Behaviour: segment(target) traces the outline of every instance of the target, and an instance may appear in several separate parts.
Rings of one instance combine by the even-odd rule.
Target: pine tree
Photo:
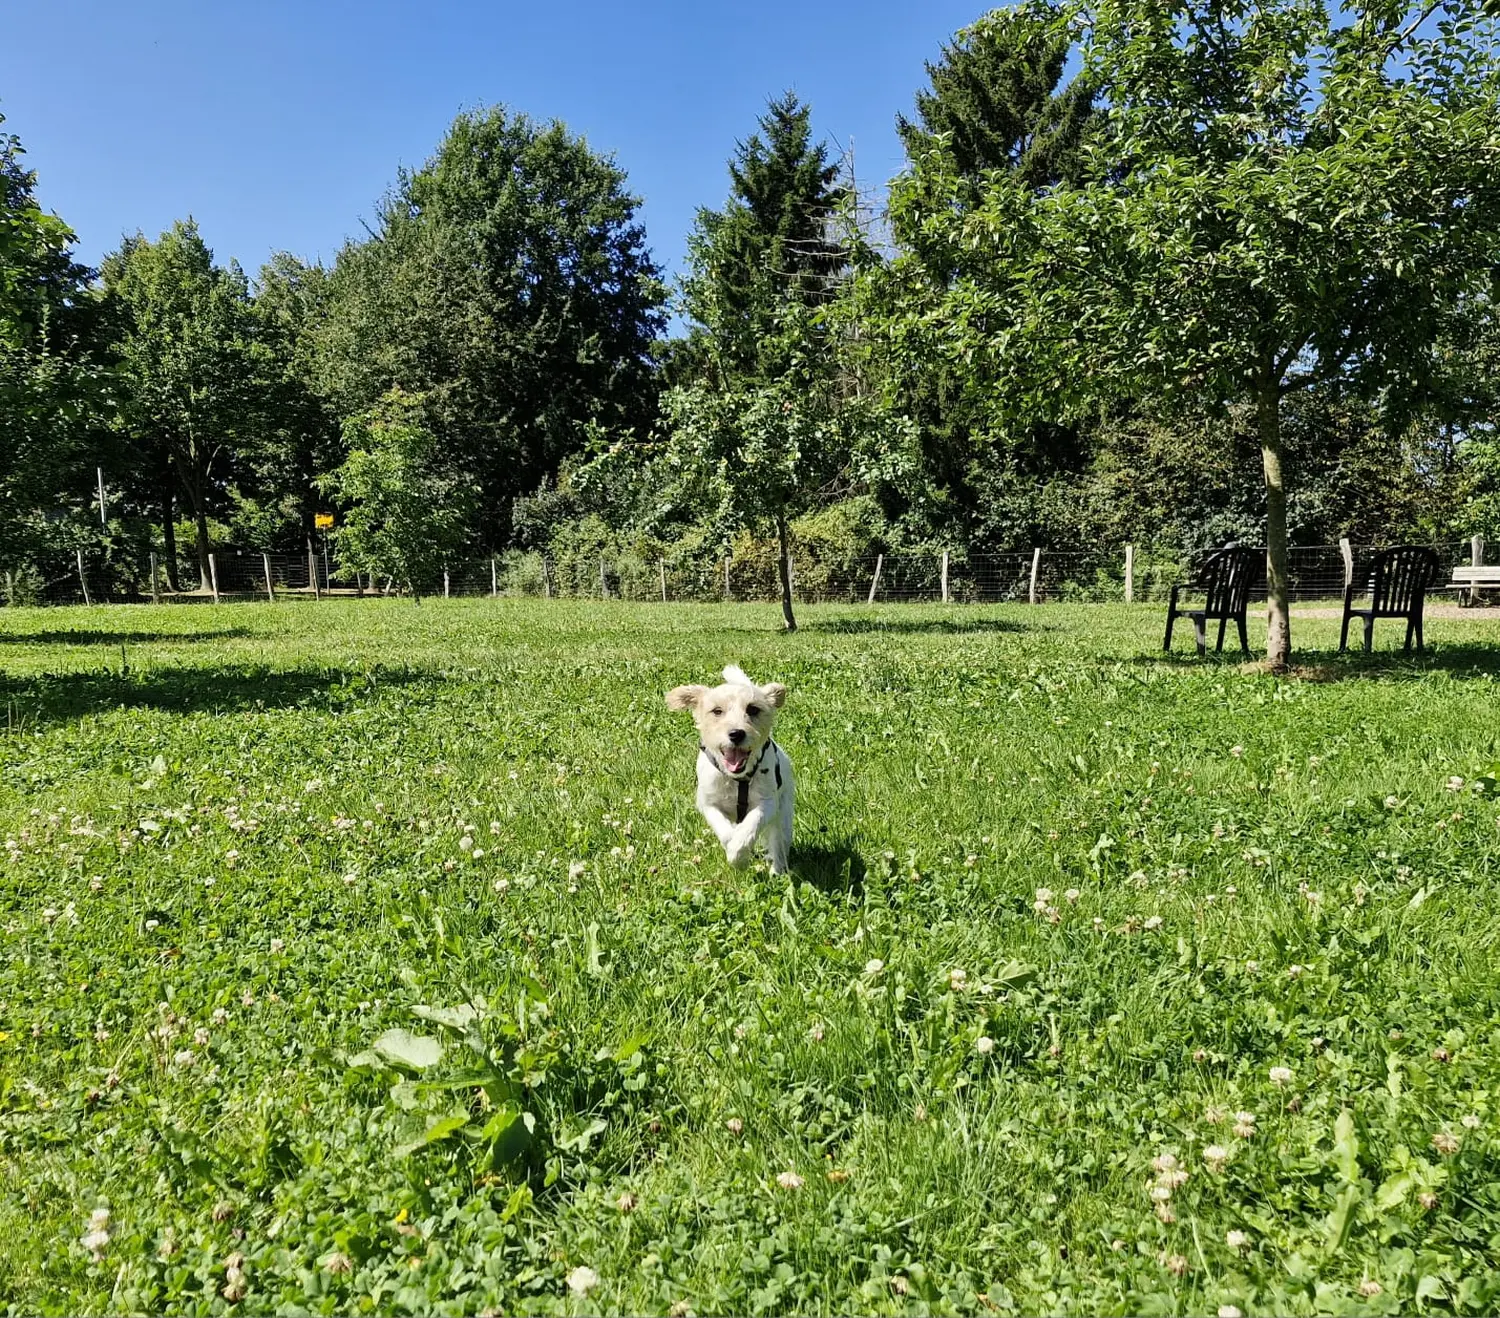
[[[1068,41],[1057,38],[1057,28],[1035,12],[1016,10],[993,12],[962,32],[944,48],[939,62],[925,64],[932,89],[916,94],[916,122],[898,115],[898,132],[914,165],[941,140],[958,173],[976,180],[988,169],[1013,171],[1025,185],[1035,188],[1076,181],[1081,164],[1080,151],[1094,108],[1093,90],[1077,78],[1059,93],[1069,51]]]
[[[774,379],[788,366],[777,358],[784,338],[775,331],[788,302],[806,310],[830,302],[847,267],[847,253],[836,232],[838,213],[847,191],[836,183],[840,165],[829,162],[826,143],[812,141],[810,109],[791,91],[771,102],[748,140],[738,143],[729,167],[733,192],[722,211],[700,210],[689,246],[691,272],[684,286],[684,306],[695,327],[689,372],[708,367],[719,382]]]

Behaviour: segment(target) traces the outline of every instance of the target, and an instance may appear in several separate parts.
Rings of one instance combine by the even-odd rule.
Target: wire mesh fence
[[[793,597],[800,603],[1033,603],[1165,600],[1173,584],[1189,583],[1200,556],[1136,545],[973,554],[949,551],[822,555],[799,545],[792,562]],[[462,558],[414,585],[420,596],[603,599],[643,602],[771,601],[781,598],[779,567],[774,551],[768,549],[721,558],[701,555],[676,560],[627,554],[575,554],[562,557],[520,551]],[[218,548],[201,568],[196,562],[180,561],[170,573],[160,553],[141,560],[111,552],[78,549],[73,569],[19,584],[11,571],[0,582],[10,602],[190,601],[385,596],[411,594],[411,584],[354,572],[321,550],[298,554],[274,554],[242,548]],[[1349,583],[1362,590],[1376,546],[1344,544],[1297,546],[1289,550],[1289,583],[1292,602],[1338,600]],[[1495,564],[1500,548],[1475,539],[1433,543],[1442,568],[1436,589],[1457,589],[1453,568]],[[1266,598],[1263,579],[1252,597]]]

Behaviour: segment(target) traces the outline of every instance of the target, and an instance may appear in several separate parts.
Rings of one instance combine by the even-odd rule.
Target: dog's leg
[[[767,833],[767,846],[772,874],[783,875],[789,872],[789,858],[791,833],[789,817],[779,812],[770,822]]]
[[[712,804],[700,801],[700,812],[728,854],[737,826],[725,814]]]
[[[768,808],[766,804],[760,804],[748,811],[744,819],[733,828],[733,834],[725,843],[726,858],[734,868],[743,868],[750,863],[755,843],[767,820]]]

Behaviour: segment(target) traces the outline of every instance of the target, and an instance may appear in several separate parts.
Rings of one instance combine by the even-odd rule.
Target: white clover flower
[[[800,1189],[804,1184],[804,1179],[796,1172],[788,1170],[777,1174],[777,1185],[784,1189],[791,1190]]]
[[[1070,888],[1064,894],[1065,900],[1070,904],[1076,903],[1081,896],[1080,890],[1076,888]]]
[[[879,974],[884,970],[885,966],[884,962],[878,958],[872,958],[866,964],[864,968],[864,974],[867,976],[874,976]]]
[[[973,1046],[975,1052],[981,1055],[988,1055],[993,1052],[995,1045],[994,1040],[988,1036],[980,1036],[975,1041]]]
[[[731,1117],[726,1122],[726,1127],[730,1133],[737,1136],[743,1132],[743,1121],[737,1117]]]
[[[173,1059],[176,1064],[185,1067],[191,1067],[195,1065],[197,1060],[197,1055],[190,1049],[182,1049],[175,1053]]]
[[[1217,1318],[1242,1318],[1242,1311],[1236,1306],[1232,1304],[1225,1304],[1218,1307],[1217,1312]]]
[[[1476,1129],[1480,1127],[1481,1123],[1481,1119],[1476,1113],[1470,1113],[1465,1115],[1461,1119],[1460,1124],[1467,1129]]]
[[[1233,758],[1241,758],[1244,754],[1244,747],[1241,745],[1236,745],[1230,748],[1229,753]]]
[[[576,880],[582,876],[585,872],[587,867],[585,862],[581,860],[573,860],[569,866],[568,875],[570,880]]]
[[[271,938],[269,946],[270,953],[274,955],[280,954],[285,949],[285,943],[283,939],[279,938]]]
[[[1245,1248],[1249,1242],[1249,1235],[1241,1229],[1231,1229],[1226,1234],[1225,1240],[1228,1247],[1237,1251]]]
[[[1222,1146],[1215,1144],[1204,1147],[1203,1156],[1206,1164],[1214,1171],[1221,1170],[1229,1155],[1228,1150]]]
[[[1158,915],[1154,915],[1147,918],[1144,922],[1143,928],[1149,931],[1153,931],[1160,928],[1163,923],[1163,918]]]
[[[961,991],[967,987],[967,975],[965,970],[956,967],[949,970],[948,981],[950,989],[957,991]]]
[[[1464,778],[1460,776],[1455,775],[1449,777],[1446,784],[1446,789],[1451,792],[1461,791],[1465,784]]]
[[[600,1284],[600,1277],[591,1267],[580,1265],[569,1272],[566,1279],[567,1286],[575,1295],[583,1296]]]
[[[1269,1079],[1279,1087],[1283,1087],[1292,1081],[1293,1075],[1291,1069],[1284,1066],[1275,1066],[1269,1069]]]

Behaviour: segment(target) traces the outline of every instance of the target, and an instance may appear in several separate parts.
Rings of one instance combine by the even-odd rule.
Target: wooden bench
[[[1472,605],[1475,601],[1479,591],[1486,589],[1500,589],[1500,567],[1490,566],[1458,566],[1453,569],[1452,579],[1449,583],[1449,588],[1464,591],[1464,602]]]

